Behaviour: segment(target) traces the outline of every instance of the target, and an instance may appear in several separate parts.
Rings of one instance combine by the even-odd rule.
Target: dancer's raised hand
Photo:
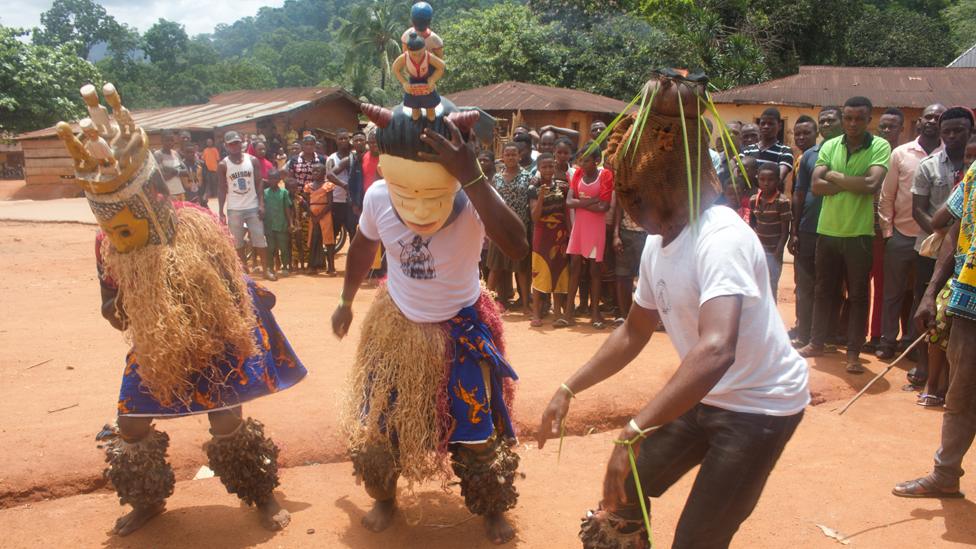
[[[543,414],[539,428],[537,432],[537,438],[538,448],[542,449],[549,438],[558,437],[564,420],[568,414],[571,396],[568,392],[561,387],[557,391],[553,396]]]

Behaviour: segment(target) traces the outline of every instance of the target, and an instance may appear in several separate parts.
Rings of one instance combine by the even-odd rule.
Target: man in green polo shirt
[[[870,100],[864,97],[853,97],[845,103],[842,113],[843,134],[822,144],[812,177],[812,193],[823,197],[817,232],[819,236],[816,251],[816,280],[814,310],[810,343],[799,350],[803,357],[821,356],[828,333],[837,322],[842,285],[846,279],[848,299],[850,306],[847,336],[847,372],[858,374],[865,372],[859,361],[859,354],[865,340],[869,302],[869,278],[872,265],[872,240],[874,236],[874,196],[879,190],[888,168],[891,150],[890,143],[866,131],[871,120],[872,106]]]

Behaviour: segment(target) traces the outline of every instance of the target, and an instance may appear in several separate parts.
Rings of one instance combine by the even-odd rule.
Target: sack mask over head
[[[432,149],[420,140],[423,130],[427,129],[451,139],[451,133],[446,121],[449,120],[457,126],[463,135],[467,135],[481,115],[476,111],[461,111],[449,100],[442,98],[433,121],[423,117],[414,121],[409,110],[398,104],[393,110],[369,104],[361,104],[361,110],[377,127],[376,133],[377,145],[380,152],[379,165],[388,188],[393,207],[406,226],[420,236],[430,236],[437,232],[446,224],[454,209],[455,196],[460,189],[460,183],[440,163],[422,160],[419,155],[421,151],[433,153]]]
[[[112,108],[112,118],[101,104],[94,86],[86,85],[79,90],[88,108],[89,116],[78,122],[82,133],[78,137],[69,123],[59,122],[55,128],[73,160],[76,182],[84,191],[98,223],[118,252],[125,253],[150,245],[168,244],[172,241],[175,230],[175,214],[168,198],[157,193],[156,182],[160,175],[153,155],[149,154],[149,142],[145,131],[136,125],[130,113],[123,105],[115,87],[110,83],[102,87],[105,100]]]

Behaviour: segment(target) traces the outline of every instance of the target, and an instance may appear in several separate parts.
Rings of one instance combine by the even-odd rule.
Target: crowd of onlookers
[[[938,239],[948,221],[933,218],[976,155],[972,110],[933,103],[915,120],[907,120],[899,109],[889,109],[874,123],[869,99],[855,96],[842,106],[821,108],[817,119],[802,115],[792,123],[793,148],[782,142],[787,129],[777,108],[767,108],[755,122],[728,121],[723,139],[707,121],[715,148],[709,151],[723,192],[718,202],[735,210],[755,231],[766,253],[771,289],[776,295],[787,251],[793,258],[797,321],[790,333],[802,356],[814,357],[837,345],[846,348],[848,373],[862,373],[859,355],[865,351],[889,360],[918,337],[910,319],[933,272]],[[491,242],[483,243],[484,278],[503,309],[521,309],[538,328],[550,317],[555,328],[575,325],[577,316],[587,316],[593,329],[621,323],[630,307],[646,234],[615,201],[613,171],[603,163],[603,149],[593,141],[607,126],[597,120],[586,137],[572,129],[549,126],[536,129],[518,125],[497,159],[491,150],[481,150],[478,161],[494,187],[524,223],[533,252],[522,260],[509,258]],[[211,138],[198,147],[187,133],[165,133],[156,159],[170,196],[204,205],[215,196],[245,263],[255,262],[268,278],[296,272],[335,274],[336,249],[355,234],[365,190],[380,177],[374,135],[339,129],[334,137],[336,151],[326,155],[323,142],[311,134],[287,144],[227,131],[219,148]],[[922,390],[920,405],[940,406],[945,390],[945,333],[928,337],[932,344],[918,348],[909,381]],[[381,255],[375,260],[373,276],[382,276],[385,264]]]

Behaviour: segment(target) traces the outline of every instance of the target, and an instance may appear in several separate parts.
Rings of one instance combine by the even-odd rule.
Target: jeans
[[[916,238],[906,236],[895,230],[892,237],[886,242],[884,256],[884,293],[881,341],[884,346],[893,346],[897,343],[904,296],[909,276],[914,271],[918,255],[914,248]],[[915,339],[911,333],[903,335],[910,339]]]
[[[767,266],[769,274],[770,283],[772,294],[774,301],[777,299],[778,289],[778,285],[781,275],[783,262],[781,257],[777,257],[775,253],[765,252]]]
[[[949,364],[949,383],[945,401],[941,437],[941,446],[935,456],[935,469],[933,475],[940,486],[949,487],[958,486],[959,479],[964,473],[961,464],[976,435],[976,355],[971,347],[976,339],[976,321],[954,316],[948,342],[947,357]]]
[[[870,301],[869,287],[872,258],[873,236],[835,237],[820,235],[817,242],[815,263],[816,267],[816,281],[814,311],[811,338],[811,343],[821,347],[837,321],[842,283],[846,278],[849,308],[847,336],[847,356],[857,356],[865,342]]]
[[[244,237],[245,233],[245,227],[250,236],[252,248],[266,248],[267,246],[263,222],[259,214],[258,208],[245,210],[227,210],[227,221],[229,229],[234,238],[235,244],[235,248],[240,249],[244,247],[245,243]]]
[[[672,547],[702,549],[727,547],[741,524],[750,515],[758,501],[769,475],[802,418],[803,412],[790,416],[773,416],[731,411],[699,403],[679,418],[654,432],[642,442],[637,462],[643,493],[648,497],[659,497],[697,464],[701,466],[678,522]],[[628,519],[638,519],[641,515],[634,479],[631,475],[626,482],[627,499],[635,504],[620,510],[619,514]]]
[[[796,290],[796,311],[797,321],[796,338],[805,343],[810,341],[814,305],[816,276],[815,265],[816,249],[818,234],[810,232],[798,232],[797,252],[794,256],[794,266]]]

